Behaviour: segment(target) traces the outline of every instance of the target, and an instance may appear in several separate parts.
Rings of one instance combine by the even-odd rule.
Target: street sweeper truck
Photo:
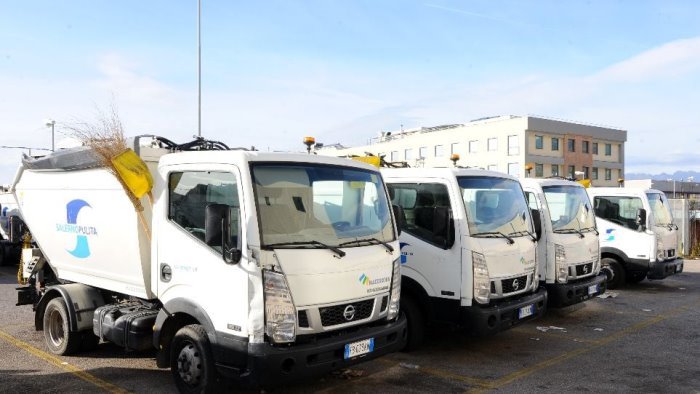
[[[400,313],[400,252],[398,236],[382,177],[376,168],[344,159],[300,154],[229,150],[224,144],[201,140],[179,146],[161,137],[146,136],[127,141],[130,148],[107,166],[90,146],[65,150],[37,159],[25,157],[12,186],[12,192],[37,246],[22,250],[22,285],[18,290],[18,305],[33,305],[36,330],[43,330],[47,348],[56,355],[69,355],[107,340],[128,350],[157,349],[157,366],[171,369],[177,388],[183,392],[211,392],[220,374],[257,386],[272,386],[344,367],[401,349],[405,345],[406,323]]]

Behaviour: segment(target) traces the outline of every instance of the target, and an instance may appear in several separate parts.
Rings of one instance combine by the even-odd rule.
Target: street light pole
[[[197,36],[198,44],[197,42],[198,56],[198,63],[197,67],[198,77],[198,137],[201,137],[201,0],[198,0],[198,9],[197,32]]]
[[[52,134],[52,138],[51,151],[53,152],[55,149],[55,120],[51,119],[47,119],[45,124],[47,128],[48,127],[51,127]]]

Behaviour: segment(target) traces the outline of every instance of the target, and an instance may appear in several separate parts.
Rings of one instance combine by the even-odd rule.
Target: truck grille
[[[368,318],[371,316],[374,303],[374,299],[328,307],[320,308],[319,309],[322,325],[325,327],[351,322]]]
[[[505,294],[524,290],[527,285],[527,275],[514,278],[504,279],[501,281],[502,289],[502,293]]]
[[[298,323],[299,327],[308,328],[309,326],[308,318],[306,310],[302,310],[298,311]]]
[[[576,276],[581,276],[586,275],[592,273],[593,263],[588,263],[584,264],[581,264],[576,266]]]

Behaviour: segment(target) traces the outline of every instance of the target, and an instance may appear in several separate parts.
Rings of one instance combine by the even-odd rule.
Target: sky
[[[202,74],[202,136],[236,147],[255,147],[261,150],[303,150],[303,136],[314,136],[317,142],[362,145],[382,131],[454,123],[495,115],[529,115],[627,129],[626,171],[654,173],[700,169],[700,1],[595,1],[393,0],[245,1],[202,0],[201,32]],[[0,1],[0,145],[32,147],[34,155],[51,146],[51,131],[45,120],[54,119],[56,141],[70,136],[70,126],[80,122],[94,122],[100,111],[117,110],[127,135],[158,134],[178,142],[190,141],[197,132],[197,0],[136,0]],[[0,184],[11,182],[24,150],[0,148]]]

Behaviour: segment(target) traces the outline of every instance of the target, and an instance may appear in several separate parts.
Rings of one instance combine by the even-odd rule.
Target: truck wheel
[[[43,328],[45,341],[51,353],[58,355],[69,355],[74,353],[79,349],[81,341],[81,334],[77,332],[70,332],[69,321],[67,308],[63,299],[59,297],[53,299],[48,303],[44,312],[43,321]]]
[[[402,296],[400,307],[407,319],[407,330],[408,332],[406,345],[403,350],[407,352],[415,350],[422,345],[425,335],[426,324],[424,315],[418,303],[411,296]]]
[[[610,257],[606,257],[601,260],[601,266],[609,271],[608,274],[607,289],[614,289],[620,287],[626,283],[626,274],[624,269],[622,265],[616,260]]]
[[[205,329],[201,325],[193,324],[184,327],[177,331],[172,341],[170,362],[171,370],[178,390],[182,393],[213,393],[217,378],[210,343]]]
[[[647,274],[646,272],[631,272],[627,277],[627,282],[633,284],[634,284],[638,283],[642,281],[646,278]]]

